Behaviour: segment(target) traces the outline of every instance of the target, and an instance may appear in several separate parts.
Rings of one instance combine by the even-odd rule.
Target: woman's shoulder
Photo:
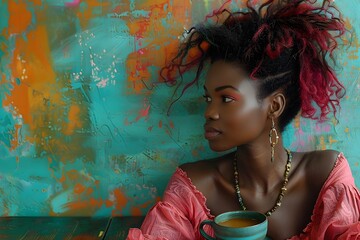
[[[300,153],[301,159],[301,163],[300,163],[303,167],[305,171],[305,175],[308,181],[308,183],[317,189],[321,188],[325,182],[328,178],[331,172],[334,168],[340,155],[340,152],[333,150],[318,150],[304,153]]]
[[[208,159],[200,160],[195,162],[191,162],[180,165],[179,168],[186,173],[187,176],[191,179],[193,183],[198,183],[210,178],[216,173],[216,166],[219,159],[218,158],[214,158],[212,159]]]
[[[178,167],[185,172],[188,177],[197,188],[206,195],[209,189],[209,186],[213,186],[213,184],[221,178],[223,178],[222,173],[226,164],[228,157],[228,153],[227,155],[221,156],[214,158],[201,160],[196,162],[186,163]]]
[[[306,164],[306,166],[307,170],[311,171],[324,172],[330,173],[339,158],[340,152],[339,152],[335,150],[329,150],[331,149],[327,150],[318,150],[304,153],[303,157]]]
[[[304,158],[306,158],[307,166],[309,168],[314,168],[323,167],[325,171],[326,169],[331,171],[331,170],[335,164],[340,154],[338,151],[329,149],[330,150],[319,150],[307,152],[304,154]]]

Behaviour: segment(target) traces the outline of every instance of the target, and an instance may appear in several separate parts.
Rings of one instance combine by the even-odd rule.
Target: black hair
[[[302,116],[321,120],[326,119],[327,114],[332,110],[335,115],[340,99],[344,96],[345,90],[326,60],[328,54],[331,58],[333,51],[337,46],[337,40],[345,31],[343,20],[337,15],[337,9],[330,4],[330,0],[324,0],[321,6],[316,6],[316,1],[302,0],[285,0],[279,1],[269,0],[260,6],[257,10],[248,1],[246,10],[232,12],[225,10],[216,12],[211,16],[218,19],[213,23],[202,23],[191,28],[185,40],[180,46],[179,51],[170,64],[162,69],[161,76],[169,83],[176,82],[175,70],[180,76],[191,68],[196,67],[196,75],[184,88],[181,95],[189,87],[198,81],[205,64],[208,62],[212,63],[219,60],[238,64],[248,73],[249,77],[256,81],[260,81],[258,95],[259,101],[276,91],[282,91],[286,99],[286,106],[279,119],[279,127],[281,132],[301,110]],[[320,117],[317,113],[316,107],[312,105],[314,101],[320,109]],[[225,20],[220,20],[225,16]]]

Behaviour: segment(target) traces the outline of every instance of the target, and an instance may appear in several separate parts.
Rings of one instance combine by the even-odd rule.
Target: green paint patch
[[[4,29],[8,27],[8,21],[9,17],[8,6],[7,1],[1,1],[0,4],[0,14],[1,18],[0,25],[0,33],[3,32]]]

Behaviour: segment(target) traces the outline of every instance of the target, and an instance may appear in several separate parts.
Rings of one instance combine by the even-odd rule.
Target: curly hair
[[[338,10],[332,5],[330,0],[323,0],[321,5],[315,0],[268,0],[256,9],[248,0],[247,8],[240,11],[231,12],[225,9],[219,9],[206,19],[215,17],[216,21],[209,23],[209,21],[194,26],[187,33],[188,35],[180,45],[178,52],[171,62],[161,70],[161,75],[166,83],[176,84],[176,79],[190,69],[195,68],[196,72],[195,77],[187,83],[181,93],[181,97],[187,88],[198,82],[204,66],[209,60],[211,64],[218,60],[239,64],[248,74],[250,78],[260,82],[258,99],[261,100],[278,90],[282,90],[287,101],[284,111],[279,118],[279,127],[281,131],[285,128],[300,111],[303,117],[321,120],[327,119],[328,113],[333,112],[335,117],[341,99],[345,93],[345,89],[338,79],[333,68],[328,63],[329,58],[335,63],[333,52],[338,46],[338,41],[346,31],[343,20]]]

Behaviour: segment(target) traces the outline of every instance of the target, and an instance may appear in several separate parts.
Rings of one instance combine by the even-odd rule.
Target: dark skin
[[[207,76],[206,82],[204,87],[207,106],[205,113],[205,135],[212,150],[217,151],[225,151],[235,147],[239,157],[237,161],[241,194],[247,209],[264,213],[271,209],[276,202],[279,192],[284,180],[284,173],[287,160],[287,155],[282,142],[281,132],[279,141],[275,148],[275,161],[271,163],[271,150],[269,140],[269,132],[271,128],[271,119],[273,118],[277,127],[277,120],[281,115],[287,102],[280,90],[260,101],[257,97],[257,84],[255,80],[250,80],[240,66],[220,60],[212,64]],[[339,153],[331,150],[325,151],[303,152],[292,152],[293,159],[286,192],[281,206],[269,217],[268,236],[273,239],[284,239],[300,234],[309,222],[319,193],[334,165]],[[235,192],[233,163],[235,152],[232,152],[218,158],[185,164],[181,166],[196,187],[207,199],[206,205],[214,216],[224,212],[240,210],[240,206]]]

